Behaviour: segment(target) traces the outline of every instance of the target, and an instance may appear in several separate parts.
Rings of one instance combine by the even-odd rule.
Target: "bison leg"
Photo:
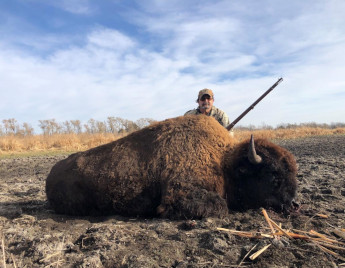
[[[188,192],[184,192],[180,189],[179,193],[174,192],[174,197],[168,196],[163,197],[161,205],[157,209],[157,213],[162,217],[166,217],[174,219],[198,219],[206,217],[223,217],[228,214],[228,210],[227,205],[225,199],[221,197],[218,193],[206,190],[206,189],[195,188],[193,189],[188,189]]]

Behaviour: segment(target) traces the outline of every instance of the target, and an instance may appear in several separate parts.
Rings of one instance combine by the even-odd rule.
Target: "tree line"
[[[44,135],[65,134],[77,134],[86,133],[90,134],[103,133],[111,133],[116,134],[129,133],[140,129],[152,124],[155,120],[148,118],[141,118],[135,121],[130,120],[117,117],[107,117],[107,120],[103,121],[96,120],[91,118],[85,123],[83,123],[79,120],[67,120],[63,122],[59,122],[55,119],[39,120],[39,127]],[[11,118],[9,119],[4,119],[0,125],[0,136],[14,135],[17,136],[29,136],[35,134],[34,128],[29,123],[24,123],[20,124],[15,118]]]
[[[345,128],[345,123],[337,122],[333,122],[329,124],[325,123],[308,122],[306,123],[301,123],[297,124],[295,123],[293,124],[289,123],[279,124],[275,127],[273,127],[269,125],[263,123],[262,125],[258,126],[253,125],[245,126],[236,126],[235,129],[242,130],[268,130],[283,129],[287,129],[308,128],[317,128],[328,129]]]
[[[83,123],[79,120],[69,120],[62,122],[58,122],[54,119],[43,120],[39,120],[39,127],[44,135],[63,134],[77,134],[86,133],[90,134],[103,133],[109,133],[118,134],[129,133],[143,128],[155,122],[155,120],[150,118],[141,118],[135,121],[130,120],[117,117],[107,117],[107,120],[103,121],[96,120],[91,118],[85,123]],[[260,126],[251,125],[247,126],[238,126],[234,129],[243,130],[257,130],[264,129],[268,130],[281,129],[292,129],[309,127],[310,128],[322,128],[326,129],[345,128],[345,123],[332,123],[328,124],[324,123],[321,124],[313,122],[308,123],[292,124],[280,124],[274,128],[271,126],[264,124]],[[16,119],[11,118],[2,120],[2,125],[0,122],[0,136],[14,135],[17,136],[28,136],[36,134],[35,133],[34,129],[30,124],[26,123],[19,124]]]

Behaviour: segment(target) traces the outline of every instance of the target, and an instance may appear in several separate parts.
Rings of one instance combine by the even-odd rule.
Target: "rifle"
[[[229,131],[237,124],[250,110],[254,109],[255,106],[268,94],[281,82],[283,81],[283,78],[279,78],[277,82],[274,84],[262,95],[251,105],[239,116],[230,124],[225,128]]]

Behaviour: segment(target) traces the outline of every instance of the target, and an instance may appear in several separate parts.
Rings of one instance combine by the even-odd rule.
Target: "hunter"
[[[185,113],[185,115],[195,115],[202,114],[213,117],[225,128],[230,124],[229,119],[226,113],[220,109],[213,106],[214,100],[214,95],[211,89],[206,88],[199,91],[198,98],[196,101],[199,105],[196,109],[190,110]]]

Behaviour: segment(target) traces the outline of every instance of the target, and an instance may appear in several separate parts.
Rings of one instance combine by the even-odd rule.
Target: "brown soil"
[[[191,267],[341,267],[345,266],[345,250],[331,249],[337,256],[326,253],[315,244],[309,241],[281,237],[280,240],[268,238],[247,238],[217,230],[217,227],[270,234],[269,229],[261,210],[250,210],[246,212],[232,212],[224,219],[209,218],[196,221],[172,221],[164,219],[125,218],[120,216],[102,217],[73,217],[55,214],[47,205],[45,194],[45,179],[51,167],[65,156],[33,157],[0,160],[0,236],[2,244],[0,254],[0,266],[12,267]],[[339,242],[345,243],[345,239],[335,235],[334,231],[345,228],[345,135],[339,136],[326,136],[280,141],[278,143],[292,152],[296,157],[299,167],[298,179],[299,183],[298,201],[301,205],[299,210],[287,216],[268,210],[268,216],[276,222],[281,224],[284,229],[308,231],[312,229],[333,238]],[[256,245],[254,252],[269,244],[273,244],[256,259],[252,261],[245,255]],[[327,218],[321,217],[316,214],[325,214]],[[337,244],[344,248],[345,244]]]

